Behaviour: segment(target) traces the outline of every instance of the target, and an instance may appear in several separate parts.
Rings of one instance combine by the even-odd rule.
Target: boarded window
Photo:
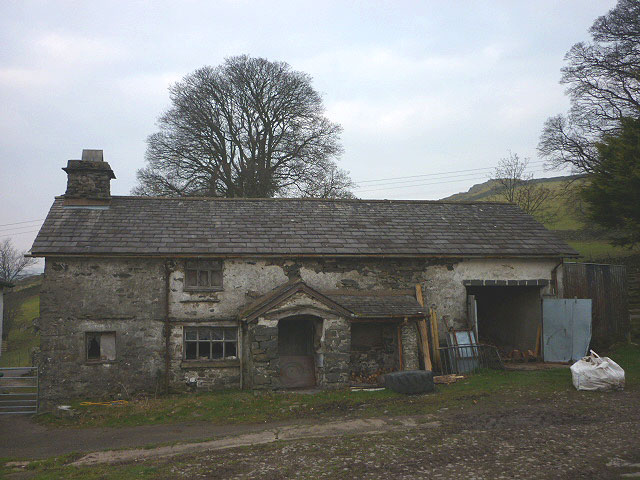
[[[190,290],[218,290],[222,289],[222,261],[216,260],[188,260],[185,264],[185,289]]]
[[[238,327],[185,327],[184,332],[184,358],[187,360],[206,360],[233,359],[237,358],[237,347]]]
[[[116,359],[116,337],[115,332],[89,332],[85,334],[86,350],[86,360],[89,361],[99,362],[112,361]]]

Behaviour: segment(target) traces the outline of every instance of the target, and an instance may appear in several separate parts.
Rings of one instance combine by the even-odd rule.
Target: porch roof
[[[413,296],[400,293],[390,292],[382,292],[376,293],[375,291],[368,294],[363,294],[359,292],[339,294],[326,293],[327,297],[349,310],[359,317],[400,317],[423,316],[426,312],[425,307],[421,306]]]
[[[296,294],[301,292],[321,303],[338,314],[350,319],[374,319],[414,317],[425,315],[425,308],[419,304],[416,298],[404,291],[362,291],[350,290],[328,291],[323,292],[314,289],[298,278],[286,283],[257,299],[245,307],[239,314],[239,318],[246,321],[251,321],[256,319],[261,315],[277,307]]]

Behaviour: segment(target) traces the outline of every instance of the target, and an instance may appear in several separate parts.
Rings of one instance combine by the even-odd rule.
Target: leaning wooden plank
[[[426,318],[422,318],[417,321],[417,324],[420,335],[420,340],[419,344],[421,353],[423,357],[424,361],[425,370],[431,371],[433,368],[430,354],[429,350],[428,335],[428,331],[427,327]]]
[[[437,369],[441,371],[442,367],[439,348],[440,348],[439,339],[438,324],[435,306],[432,305],[429,312],[430,316],[431,331],[432,337],[434,356],[434,362]]]
[[[398,325],[397,330],[397,342],[398,364],[398,368],[400,371],[404,370],[403,357],[402,331],[402,325]]]
[[[536,342],[535,353],[536,358],[540,358],[541,356],[541,339],[542,327],[541,323],[538,325]]]
[[[416,284],[415,287],[416,298],[418,303],[422,306],[424,307],[424,299],[422,290],[422,286],[420,284]]]
[[[452,374],[448,374],[450,375],[434,376],[433,379],[434,383],[439,384],[449,384],[454,383],[458,380],[460,379],[464,379],[465,377],[461,375]]]

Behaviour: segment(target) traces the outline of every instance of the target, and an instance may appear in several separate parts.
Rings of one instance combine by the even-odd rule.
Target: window
[[[115,332],[89,332],[85,334],[86,346],[86,360],[93,362],[105,362],[115,360],[116,356]]]
[[[204,360],[233,359],[237,358],[237,327],[185,327],[184,332],[184,355],[186,360]]]
[[[222,261],[216,260],[188,260],[185,265],[185,290],[222,290]]]

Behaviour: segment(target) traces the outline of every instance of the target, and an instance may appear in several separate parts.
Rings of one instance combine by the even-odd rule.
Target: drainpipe
[[[562,259],[554,268],[551,273],[552,280],[554,285],[554,292],[555,296],[558,296],[559,292],[559,288],[557,274],[557,269],[564,264],[564,259]]]
[[[240,369],[240,390],[244,390],[244,377],[243,373],[244,365],[243,358],[244,360],[244,341],[243,324],[242,320],[239,320],[238,329],[238,344],[239,342],[238,349]]]
[[[166,258],[164,266],[165,272],[164,279],[165,283],[164,294],[164,323],[165,345],[165,364],[164,387],[165,393],[169,393],[170,357],[170,338],[171,332],[169,318],[169,303],[170,275],[169,260]]]

